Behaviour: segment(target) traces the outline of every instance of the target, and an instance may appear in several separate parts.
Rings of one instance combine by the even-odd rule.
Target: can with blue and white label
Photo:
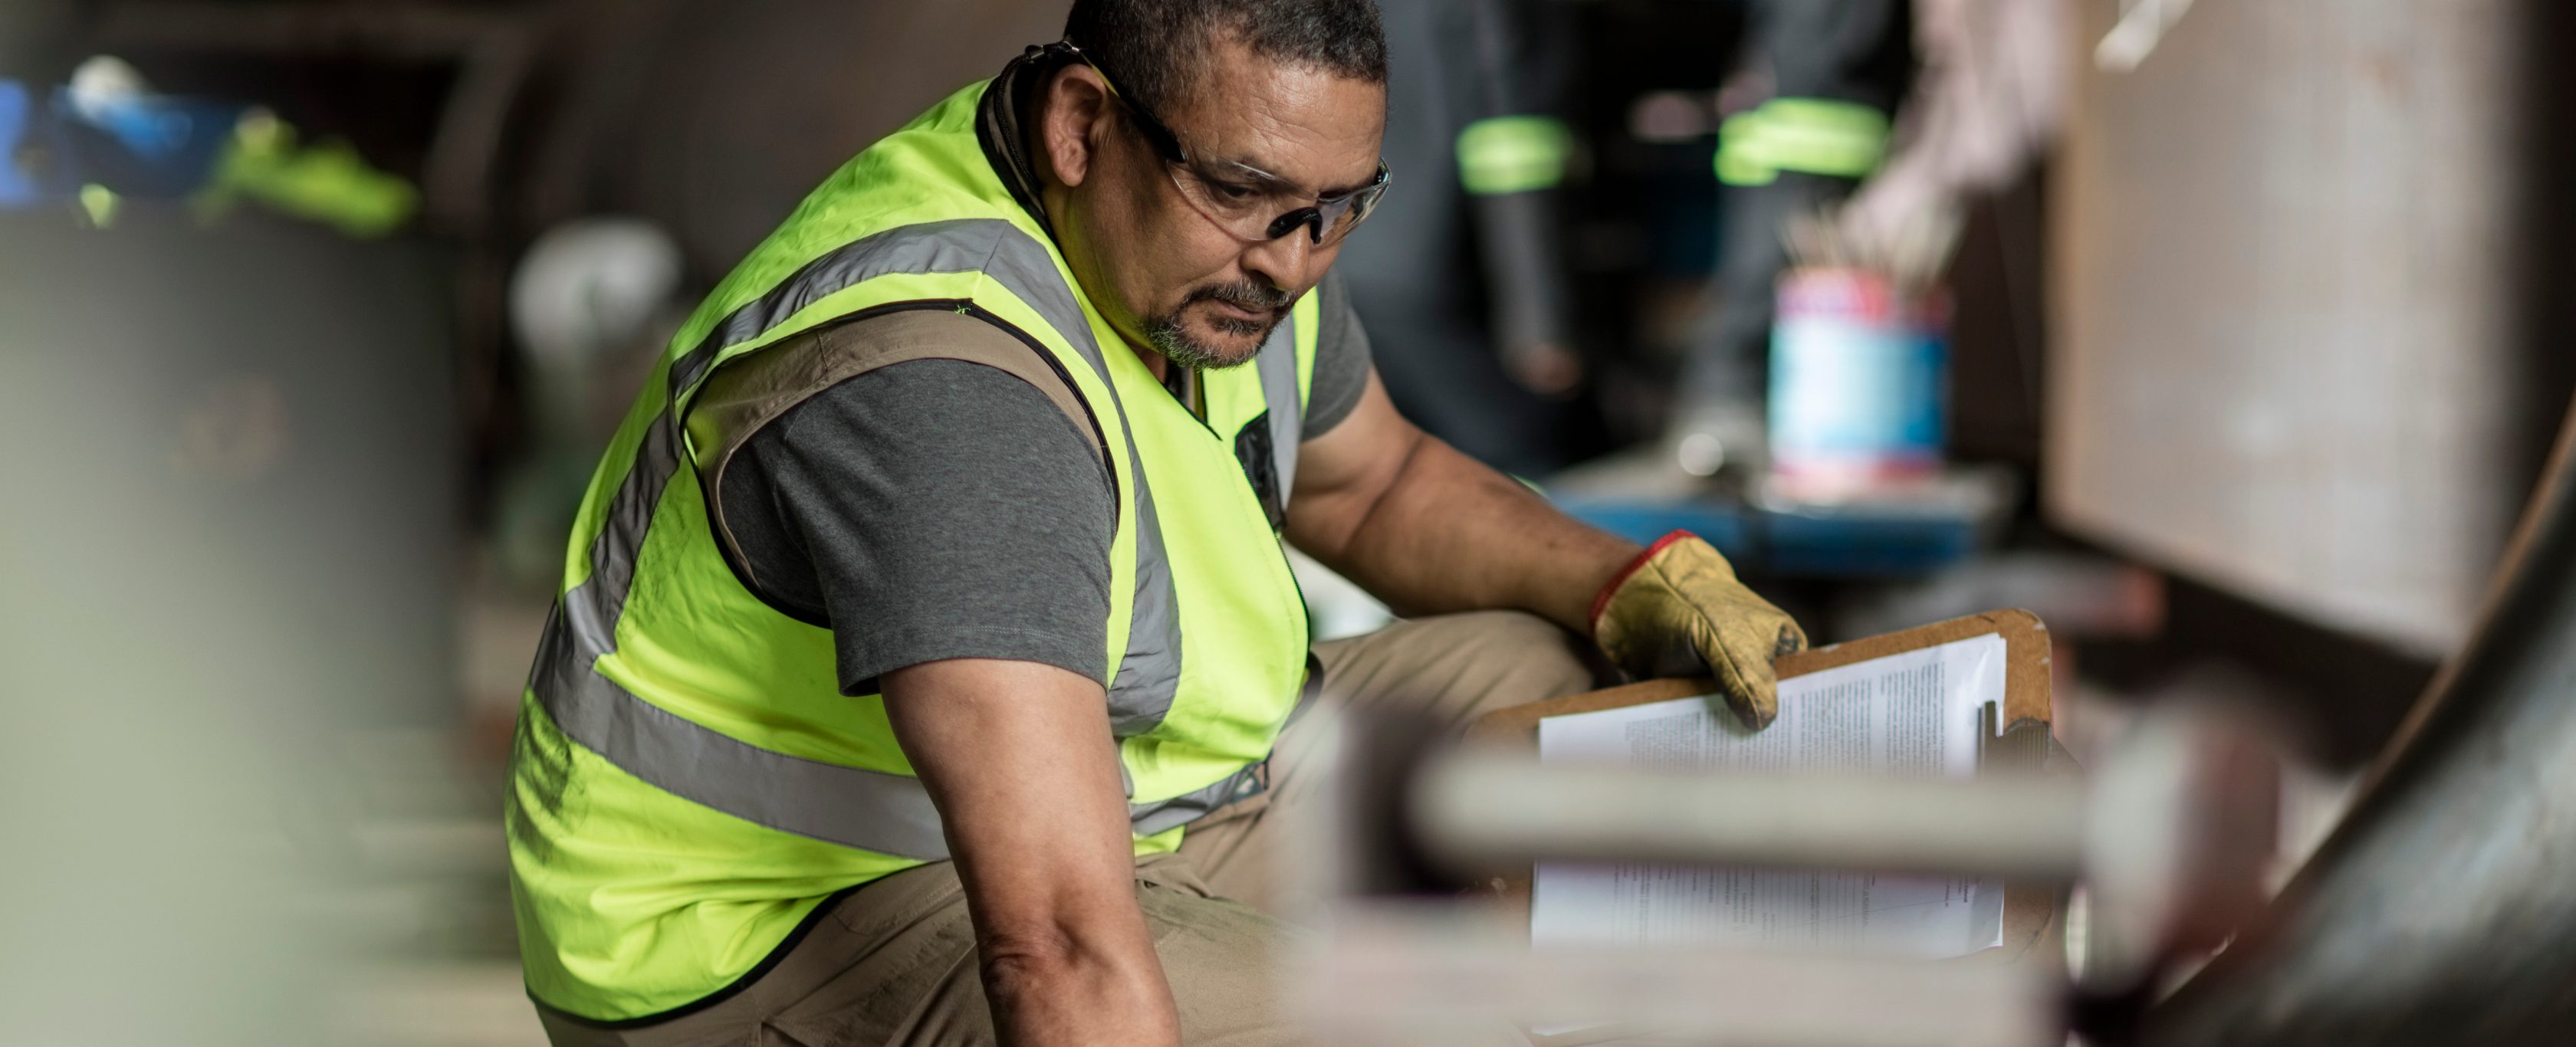
[[[1947,302],[1936,293],[1902,294],[1880,273],[1848,268],[1795,269],[1780,278],[1771,352],[1769,432],[1773,492],[1792,498],[1842,498],[1920,484],[1938,475],[1943,458],[1947,401]]]

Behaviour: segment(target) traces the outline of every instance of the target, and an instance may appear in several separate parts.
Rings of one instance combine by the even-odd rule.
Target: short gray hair
[[[1377,6],[1372,0],[1076,0],[1066,23],[1065,38],[1084,50],[1115,80],[1117,90],[1151,111],[1164,112],[1196,86],[1212,43],[1222,35],[1247,45],[1258,56],[1327,71],[1338,76],[1383,86],[1388,78],[1387,48]]]

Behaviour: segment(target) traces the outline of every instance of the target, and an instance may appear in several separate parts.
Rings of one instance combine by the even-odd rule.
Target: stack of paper
[[[1764,732],[1748,733],[1728,714],[1697,698],[1543,719],[1538,732],[1542,760],[1751,772],[1832,770],[1918,776],[1968,776],[1978,767],[1984,708],[2004,701],[2006,644],[2002,635],[1987,634],[1799,676],[1781,682],[1778,720]],[[1537,945],[1678,945],[1855,951],[1926,958],[1954,956],[2001,944],[2002,888],[2000,882],[1859,872],[1546,863],[1534,872],[1532,939]]]

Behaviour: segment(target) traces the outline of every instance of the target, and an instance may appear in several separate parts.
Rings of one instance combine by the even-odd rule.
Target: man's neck
[[[1174,372],[1182,370],[1176,367],[1162,354],[1129,338],[1122,331],[1121,338],[1155,378],[1170,387],[1174,384]]]
[[[1028,76],[1008,85],[1015,96],[999,100],[1011,110],[1010,126],[1018,133],[1020,153],[1031,170],[1025,172],[1028,181],[1036,186],[1038,217],[1060,253],[1070,257],[1059,231],[1064,227],[1058,217],[1063,213],[1065,188],[1039,167],[1044,163],[1042,129],[1036,121],[1024,118],[1032,114],[1036,90],[1043,84],[1044,76]],[[1143,364],[1149,372],[1187,404],[1191,398],[1185,393],[1185,377],[1176,380],[1176,372],[1183,371],[1147,342],[1112,324],[1122,342]]]

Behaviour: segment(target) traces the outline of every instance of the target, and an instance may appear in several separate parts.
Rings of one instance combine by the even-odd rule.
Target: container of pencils
[[[1790,270],[1780,278],[1772,340],[1768,415],[1772,494],[1795,500],[1831,501],[1893,493],[1923,486],[1938,477],[1943,460],[1948,396],[1947,299],[1935,286],[1892,278],[1875,269],[1850,266],[1808,266]]]

